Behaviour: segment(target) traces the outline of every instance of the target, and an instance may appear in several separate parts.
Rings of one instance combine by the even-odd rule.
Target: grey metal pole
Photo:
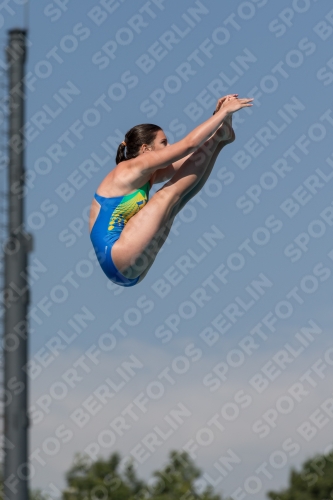
[[[5,288],[4,292],[5,302],[4,355],[4,427],[5,441],[4,474],[4,499],[9,500],[28,500],[29,475],[28,456],[27,381],[27,376],[23,368],[27,362],[27,327],[24,332],[19,326],[26,325],[29,297],[29,290],[24,276],[27,268],[27,239],[23,229],[24,219],[24,199],[22,195],[24,182],[24,146],[22,138],[24,119],[25,98],[24,93],[24,70],[26,51],[26,31],[19,29],[14,29],[9,32],[9,42],[7,48],[7,55],[9,78],[9,168],[8,185],[9,195],[8,226],[8,238],[5,248]]]

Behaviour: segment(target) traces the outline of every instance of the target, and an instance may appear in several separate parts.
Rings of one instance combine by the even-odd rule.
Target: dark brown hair
[[[159,126],[152,124],[140,124],[130,129],[125,135],[124,142],[126,143],[126,147],[122,142],[118,148],[116,158],[116,164],[117,164],[125,160],[128,160],[137,157],[139,153],[140,147],[144,144],[150,145],[155,139],[156,135],[158,131],[163,130]],[[124,153],[126,148],[126,154]]]

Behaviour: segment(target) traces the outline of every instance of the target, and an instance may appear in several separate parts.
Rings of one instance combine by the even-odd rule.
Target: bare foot
[[[235,139],[235,133],[232,127],[232,114],[228,115],[223,121],[222,125],[218,128],[217,134],[219,141],[227,143],[232,143]],[[218,100],[215,111],[214,113],[218,112],[222,107],[226,105],[230,100],[238,98],[238,94],[230,94],[223,97]]]
[[[235,133],[233,128],[232,127],[232,115],[230,115],[225,118],[221,127],[222,137],[221,141],[225,142],[230,143],[234,141],[235,139]],[[228,96],[226,100],[224,102],[221,107],[223,107],[225,103],[234,98],[235,97],[229,96]]]

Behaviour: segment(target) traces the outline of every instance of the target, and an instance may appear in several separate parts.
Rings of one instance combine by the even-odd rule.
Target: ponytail
[[[118,148],[117,150],[116,159],[116,164],[118,164],[123,161],[126,160],[125,150],[125,146],[126,147],[124,143],[121,143]]]

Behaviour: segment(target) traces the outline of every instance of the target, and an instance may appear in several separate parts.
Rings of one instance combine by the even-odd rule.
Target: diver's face
[[[154,140],[151,146],[154,151],[156,151],[160,150],[164,148],[168,145],[168,141],[164,131],[160,130],[159,130],[156,135]]]

